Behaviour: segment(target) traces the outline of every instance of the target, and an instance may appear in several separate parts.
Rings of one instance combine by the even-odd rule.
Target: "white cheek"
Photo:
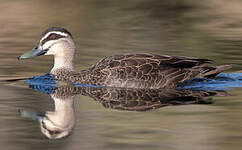
[[[57,56],[57,53],[59,57],[61,55],[64,54],[65,50],[64,48],[66,47],[61,43],[55,43],[49,47],[49,49],[45,55],[52,55]]]
[[[49,41],[47,42],[43,45],[43,49],[46,50],[44,49],[48,49],[47,53],[44,55],[54,55],[56,53],[55,46],[54,42],[56,41]]]
[[[54,55],[54,53],[50,50],[49,50],[43,55]]]
[[[43,44],[45,45],[41,46],[44,48],[42,49],[47,49],[52,45],[53,45],[55,41],[51,40],[53,41],[49,41]]]

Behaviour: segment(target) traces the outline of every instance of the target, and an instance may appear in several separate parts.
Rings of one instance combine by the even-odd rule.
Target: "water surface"
[[[40,33],[50,26],[61,26],[67,28],[73,35],[77,48],[75,62],[76,69],[80,70],[90,66],[105,56],[129,52],[147,52],[159,54],[180,55],[211,59],[216,65],[225,64],[235,64],[229,72],[241,72],[242,68],[242,45],[241,41],[242,37],[242,2],[238,0],[231,1],[221,0],[206,0],[202,2],[187,0],[164,1],[152,0],[132,0],[128,2],[124,1],[99,0],[67,1],[62,0],[42,1],[28,0],[1,0],[0,5],[1,10],[0,19],[0,78],[28,77],[46,74],[54,63],[51,56],[40,57],[19,62],[16,57],[29,50],[38,42]],[[150,149],[154,150],[167,149],[181,150],[194,149],[212,149],[216,150],[229,149],[237,149],[241,147],[242,132],[242,99],[241,88],[233,88],[226,91],[232,95],[225,97],[213,97],[214,103],[207,105],[193,105],[171,106],[145,112],[125,111],[104,108],[101,104],[87,96],[79,95],[74,98],[74,106],[76,123],[71,135],[66,138],[55,140],[48,139],[40,131],[39,123],[30,119],[21,117],[18,110],[22,109],[38,113],[49,111],[54,111],[54,103],[50,96],[31,89],[23,81],[1,82],[0,87],[0,145],[6,149],[62,149],[103,149],[107,150],[130,149]]]

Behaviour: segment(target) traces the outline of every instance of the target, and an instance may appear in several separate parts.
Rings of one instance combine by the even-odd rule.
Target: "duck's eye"
[[[52,40],[56,39],[57,35],[56,37],[56,34],[51,34],[49,37],[50,40]]]

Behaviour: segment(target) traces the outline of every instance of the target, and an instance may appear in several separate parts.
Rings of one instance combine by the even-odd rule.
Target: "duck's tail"
[[[209,77],[214,77],[220,73],[231,68],[232,68],[232,64],[228,64],[230,65],[226,65],[214,66],[210,68],[207,68],[207,71],[203,73],[202,72],[202,77],[211,78]]]

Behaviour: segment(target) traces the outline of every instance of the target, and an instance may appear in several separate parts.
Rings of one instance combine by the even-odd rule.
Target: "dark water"
[[[229,72],[234,74],[242,71],[242,40],[242,2],[238,0],[231,1],[221,0],[207,0],[203,1],[181,0],[170,1],[146,0],[117,1],[103,0],[63,1],[57,0],[48,1],[44,0],[40,1],[30,0],[1,0],[0,5],[1,12],[0,17],[0,79],[20,77],[28,77],[45,74],[50,70],[53,62],[52,57],[40,57],[20,62],[16,59],[20,54],[29,50],[36,44],[42,31],[51,26],[59,26],[66,27],[73,35],[76,43],[77,53],[75,60],[75,69],[83,69],[93,64],[103,57],[115,54],[130,52],[147,52],[159,54],[178,55],[184,55],[214,60],[214,64],[233,64],[234,66]],[[216,150],[241,148],[242,132],[242,99],[241,88],[231,88],[226,91],[232,96],[213,98],[214,103],[207,105],[188,105],[164,107],[151,111],[140,112],[134,111],[123,111],[115,109],[105,108],[98,102],[87,96],[79,95],[74,96],[75,125],[71,135],[65,138],[57,140],[50,140],[41,133],[39,123],[27,117],[21,117],[18,109],[35,114],[54,111],[54,101],[50,96],[29,88],[28,84],[22,81],[10,82],[0,82],[0,145],[5,149],[55,149],[116,149],[150,149],[154,150],[167,149],[211,149]]]

